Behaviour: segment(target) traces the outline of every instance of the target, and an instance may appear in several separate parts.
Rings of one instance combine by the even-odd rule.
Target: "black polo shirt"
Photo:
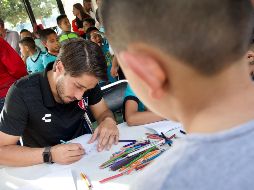
[[[7,94],[5,101],[5,105],[0,116],[0,131],[10,135],[18,136],[22,136],[24,146],[35,147],[39,147],[52,146],[60,143],[60,140],[67,141],[89,132],[84,116],[85,111],[81,107],[81,101],[77,101],[67,104],[60,104],[55,101],[50,88],[47,76],[47,72],[52,69],[53,63],[52,63],[47,66],[44,72],[32,74],[21,79],[12,85]],[[102,100],[102,94],[99,86],[97,85],[96,87],[85,92],[82,103],[90,105],[96,104]]]

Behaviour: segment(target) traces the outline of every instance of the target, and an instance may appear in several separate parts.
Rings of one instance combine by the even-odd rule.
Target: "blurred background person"
[[[21,58],[18,54],[4,39],[0,37],[0,111],[1,111],[4,105],[5,97],[9,88],[15,81],[24,76],[27,75],[26,68],[24,63]]]
[[[5,26],[4,22],[0,17],[0,37],[1,37],[8,42],[11,46],[18,54],[20,53],[19,44],[19,36],[18,32],[9,30],[5,28]]]
[[[89,18],[90,18],[90,15],[86,14],[83,9],[83,6],[79,3],[77,3],[73,5],[73,15],[77,17],[72,21],[72,27],[73,31],[77,33],[80,36],[84,35],[83,22],[84,19]]]

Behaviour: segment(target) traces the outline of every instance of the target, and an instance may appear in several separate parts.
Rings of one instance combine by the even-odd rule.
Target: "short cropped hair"
[[[91,38],[91,33],[92,31],[96,31],[99,32],[98,28],[94,27],[89,27],[86,32],[86,36],[89,41]]]
[[[24,46],[26,46],[31,50],[35,50],[36,49],[36,45],[34,39],[30,37],[25,37],[19,41],[20,44]]]
[[[67,15],[63,14],[61,15],[59,15],[56,20],[57,20],[57,24],[59,27],[63,19],[67,18]]]
[[[95,26],[95,19],[91,18],[87,18],[83,20],[83,22],[87,22],[91,24],[93,26]]]
[[[217,73],[244,56],[247,51],[251,36],[254,24],[254,15],[253,7],[250,0],[163,0],[164,1],[150,0],[146,1],[140,0],[108,0],[103,2],[100,9],[107,37],[115,51],[118,52],[126,48],[128,44],[135,42],[142,42],[155,47],[172,56],[184,63],[190,66],[203,75],[212,75]]]
[[[31,33],[32,36],[32,34],[29,30],[25,29],[23,29],[20,31],[20,35],[21,34],[25,32]]]
[[[103,80],[107,80],[107,67],[105,58],[101,49],[98,45],[90,41],[88,41],[80,38],[78,39],[74,39],[68,42],[61,47],[57,60],[59,60],[63,63],[66,73],[70,74],[72,77],[76,77],[80,76],[85,73],[88,74],[92,75],[99,79]]]
[[[53,29],[49,28],[45,29],[44,29],[39,32],[40,36],[40,39],[44,42],[48,41],[47,40],[47,37],[52,34],[56,34],[56,33]]]

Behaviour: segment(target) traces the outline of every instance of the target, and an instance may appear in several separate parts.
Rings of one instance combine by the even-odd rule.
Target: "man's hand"
[[[70,164],[75,162],[81,159],[82,157],[85,153],[85,151],[81,145],[82,144],[75,143],[71,143],[69,144],[60,144],[52,147],[51,149],[52,161],[59,164]]]
[[[119,133],[116,123],[113,119],[108,117],[109,118],[104,119],[96,129],[94,133],[89,142],[89,143],[93,143],[96,139],[98,139],[98,143],[97,148],[98,151],[102,151],[105,147],[108,151],[110,149],[113,143],[116,144],[118,143],[119,137]]]

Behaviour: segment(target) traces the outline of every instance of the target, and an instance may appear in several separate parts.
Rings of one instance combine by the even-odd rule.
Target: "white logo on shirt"
[[[51,117],[50,119],[51,115],[52,114],[45,114],[45,116],[41,119],[44,120],[47,124],[47,122],[51,122]]]

